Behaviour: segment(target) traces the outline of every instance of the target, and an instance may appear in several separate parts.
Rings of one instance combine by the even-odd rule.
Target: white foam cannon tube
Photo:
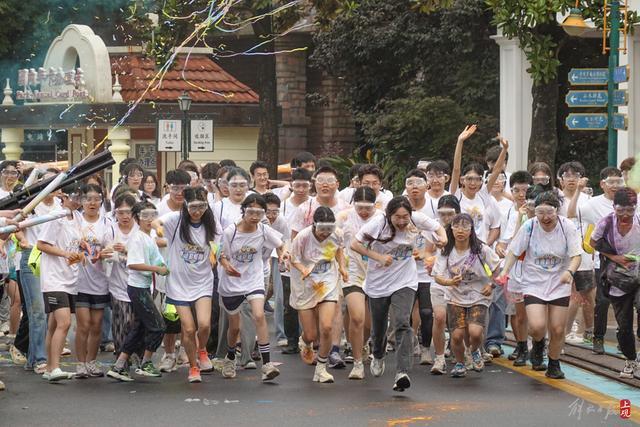
[[[14,221],[20,221],[24,219],[33,209],[59,186],[63,180],[65,180],[68,176],[68,172],[62,172],[57,176],[26,206],[22,209],[20,213],[14,218]]]
[[[0,227],[0,234],[12,233],[18,230],[18,227],[22,229],[52,221],[66,216],[71,214],[71,211],[68,209],[57,209],[47,214],[33,217],[27,219],[20,222],[18,226],[15,225],[11,225]]]

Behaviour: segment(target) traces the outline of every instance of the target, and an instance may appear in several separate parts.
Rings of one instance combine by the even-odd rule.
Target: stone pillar
[[[24,129],[20,128],[3,128],[1,132],[2,141],[6,146],[1,150],[5,156],[6,160],[20,160],[20,157],[23,152],[22,145],[24,141]]]
[[[130,151],[130,147],[129,143],[131,138],[130,133],[130,129],[127,127],[120,127],[116,128],[110,127],[108,131],[108,138],[112,142],[108,150],[111,152],[116,163],[112,167],[112,179],[115,183],[120,176],[119,171],[120,163],[129,156]]]
[[[500,132],[510,143],[509,161],[507,167],[508,171],[525,170],[528,165],[528,148],[531,132],[532,110],[532,80],[527,70],[529,64],[524,53],[519,47],[517,39],[510,40],[503,36],[498,29],[498,35],[492,37],[500,47]]]
[[[307,115],[307,102],[306,98],[307,92],[307,51],[296,51],[276,55],[276,67],[278,102],[282,112],[282,118],[279,130],[279,163],[288,162],[298,151],[307,150],[307,129],[310,123],[310,119]],[[309,36],[299,35],[290,35],[276,40],[275,51],[289,50],[306,46],[310,44]]]

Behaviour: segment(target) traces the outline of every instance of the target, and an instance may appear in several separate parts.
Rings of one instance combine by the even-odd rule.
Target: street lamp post
[[[178,98],[179,107],[183,114],[182,123],[182,154],[183,160],[187,160],[189,155],[188,126],[188,112],[190,108],[192,101],[188,93],[189,92],[184,91]]]

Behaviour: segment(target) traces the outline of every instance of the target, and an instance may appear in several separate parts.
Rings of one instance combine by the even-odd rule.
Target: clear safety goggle
[[[319,222],[315,223],[314,222],[314,227],[317,232],[331,233],[335,231],[336,227],[335,223]]]
[[[271,208],[266,210],[266,214],[270,216],[278,215],[280,212],[280,208]]]
[[[447,174],[440,172],[435,173],[431,172],[427,173],[427,179],[430,180],[436,180],[440,181],[445,180],[448,176]]]
[[[131,216],[132,214],[132,209],[130,208],[116,208],[115,211],[116,215],[123,216]]]
[[[153,220],[157,218],[158,214],[157,210],[153,209],[143,209],[139,214],[139,219],[144,220]]]
[[[62,193],[61,196],[67,198],[71,201],[77,203],[79,203],[81,200],[81,195],[77,193],[73,193],[69,194]]]
[[[337,179],[335,177],[331,176],[329,177],[316,177],[315,180],[316,183],[321,185],[326,184],[331,185],[336,183],[337,181]]]
[[[637,209],[637,206],[624,206],[616,205],[614,206],[615,214],[618,215],[634,215]]]
[[[374,210],[375,206],[375,204],[374,203],[366,202],[356,202],[355,201],[354,206],[357,210],[363,210],[370,211]]]
[[[422,178],[417,177],[413,178],[410,178],[406,179],[405,184],[406,187],[418,187],[418,188],[426,186],[426,181]]]
[[[143,178],[144,174],[142,172],[136,171],[138,172],[132,172],[127,175],[129,179],[130,178]]]
[[[473,182],[478,183],[482,182],[483,177],[474,175],[468,176],[470,175],[466,175],[461,178],[466,182]]]
[[[550,177],[546,175],[544,176],[533,177],[533,183],[536,184],[544,185],[548,185],[550,181]]]
[[[535,207],[534,213],[538,216],[547,216],[554,215],[557,213],[557,209],[555,207],[551,206],[540,205],[540,206]]]
[[[311,184],[309,181],[293,181],[291,184],[292,188],[297,189],[306,189],[310,188]]]
[[[265,214],[265,210],[261,208],[252,208],[250,207],[245,209],[245,215],[249,216],[262,218]]]
[[[208,203],[204,201],[192,201],[187,204],[187,207],[188,211],[192,212],[199,211],[203,211],[207,209],[208,205]]]
[[[102,196],[82,196],[81,199],[82,202],[95,203],[101,203],[103,200]]]
[[[469,231],[472,229],[473,225],[467,221],[461,221],[451,225],[452,229],[456,230],[465,231]]]
[[[621,177],[609,177],[603,180],[603,181],[606,185],[610,187],[619,186],[623,186],[624,184],[624,179]]]
[[[443,216],[451,216],[456,214],[456,210],[453,208],[448,208],[444,207],[442,208],[438,208],[437,211],[438,215]]]
[[[576,180],[581,178],[582,176],[582,174],[578,173],[564,172],[561,177],[564,180]]]
[[[170,193],[175,194],[181,194],[187,186],[186,185],[182,185],[170,184],[168,186]]]
[[[529,185],[519,185],[517,184],[511,187],[511,193],[514,194],[521,194],[526,193],[529,187]]]
[[[229,182],[228,185],[230,188],[239,189],[247,188],[248,186],[248,182],[245,180],[233,180]]]

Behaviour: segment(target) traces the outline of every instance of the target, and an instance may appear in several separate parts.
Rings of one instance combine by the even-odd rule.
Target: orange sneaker
[[[209,358],[207,351],[203,349],[199,350],[198,351],[198,361],[197,361],[200,371],[204,373],[211,372],[214,370],[213,365],[210,359]]]
[[[188,381],[191,383],[198,383],[202,382],[202,379],[200,373],[200,369],[197,367],[191,367],[189,370]]]
[[[308,344],[303,340],[302,335],[299,339],[300,356],[303,362],[309,365],[312,365],[314,360],[314,352],[312,343]]]

